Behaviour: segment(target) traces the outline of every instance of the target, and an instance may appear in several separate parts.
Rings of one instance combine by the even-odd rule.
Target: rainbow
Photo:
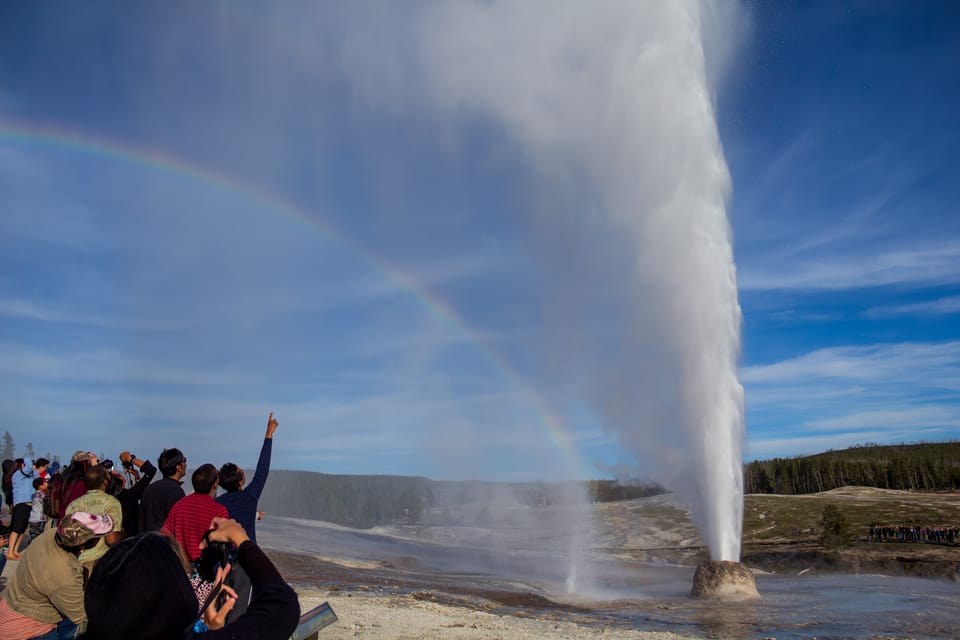
[[[112,140],[90,136],[49,123],[27,123],[0,119],[0,144],[8,143],[45,146],[112,160],[119,160],[179,179],[186,180],[249,202],[259,209],[285,218],[305,227],[347,250],[399,288],[408,291],[432,314],[453,330],[462,334],[503,378],[514,388],[520,391],[534,409],[551,443],[566,456],[573,469],[584,478],[588,477],[564,422],[532,388],[510,366],[501,355],[485,344],[456,309],[440,297],[430,291],[401,269],[366,250],[339,232],[329,223],[277,195],[240,184],[213,170],[193,164],[172,154],[131,146]]]

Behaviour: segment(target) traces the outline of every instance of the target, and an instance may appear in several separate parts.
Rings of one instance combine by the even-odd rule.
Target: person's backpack
[[[56,518],[59,512],[59,507],[63,492],[63,479],[59,474],[51,484],[43,499],[43,513],[49,518]]]

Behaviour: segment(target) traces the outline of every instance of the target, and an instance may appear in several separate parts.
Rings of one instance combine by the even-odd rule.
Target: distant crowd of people
[[[936,526],[890,525],[876,525],[868,528],[868,540],[876,542],[901,542],[920,543],[953,544],[960,541],[960,528],[956,527]]]
[[[271,412],[253,479],[248,482],[244,470],[235,463],[199,465],[191,474],[192,493],[186,495],[182,486],[187,470],[187,458],[179,448],[163,449],[154,464],[125,450],[118,455],[122,469],[88,451],[76,451],[65,468],[44,458],[3,460],[3,497],[9,517],[9,525],[0,525],[0,541],[7,553],[0,556],[0,571],[8,559],[20,561],[0,598],[0,637],[4,640],[167,640],[185,638],[287,640],[299,621],[299,603],[295,593],[256,544],[256,520],[262,515],[257,506],[269,473],[273,436],[279,424]]]

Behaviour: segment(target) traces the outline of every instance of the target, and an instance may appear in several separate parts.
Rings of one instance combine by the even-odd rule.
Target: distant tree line
[[[945,490],[960,489],[960,442],[883,445],[868,444],[837,451],[829,451],[815,455],[755,461],[745,465],[744,485],[746,493],[770,493],[791,495],[822,492],[845,486],[864,486],[902,490]]]
[[[663,488],[652,484],[622,484],[616,481],[592,480],[585,483],[505,483],[474,481],[435,481],[424,477],[361,475],[342,475],[300,471],[272,470],[260,502],[261,508],[273,515],[324,521],[355,528],[368,528],[381,525],[425,523],[428,510],[470,504],[483,506],[501,504],[520,504],[536,507],[564,504],[587,497],[596,502],[624,500],[664,493]]]
[[[590,480],[587,485],[588,493],[592,502],[611,502],[635,499],[662,494],[667,491],[657,483],[643,483],[639,482],[624,484],[614,480]]]
[[[340,475],[299,471],[272,470],[261,499],[261,508],[274,515],[325,521],[356,528],[368,528],[381,524],[411,523],[419,521],[432,499],[429,488],[430,479],[419,477],[393,476]]]

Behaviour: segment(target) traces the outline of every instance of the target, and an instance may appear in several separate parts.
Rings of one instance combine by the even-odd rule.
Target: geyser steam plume
[[[533,166],[536,201],[552,214],[539,216],[544,237],[563,240],[563,249],[543,252],[558,285],[551,303],[564,310],[549,316],[565,366],[582,397],[645,470],[688,501],[714,560],[739,560],[742,513],[743,392],[735,371],[739,352],[740,318],[730,230],[724,206],[731,186],[718,135],[710,84],[735,33],[736,6],[689,0],[664,2],[429,2],[407,21],[379,30],[375,48],[367,40],[344,40],[343,59],[361,92],[369,92],[376,101],[431,111],[450,118],[475,117],[496,122]],[[600,318],[606,323],[603,331],[588,333]]]

